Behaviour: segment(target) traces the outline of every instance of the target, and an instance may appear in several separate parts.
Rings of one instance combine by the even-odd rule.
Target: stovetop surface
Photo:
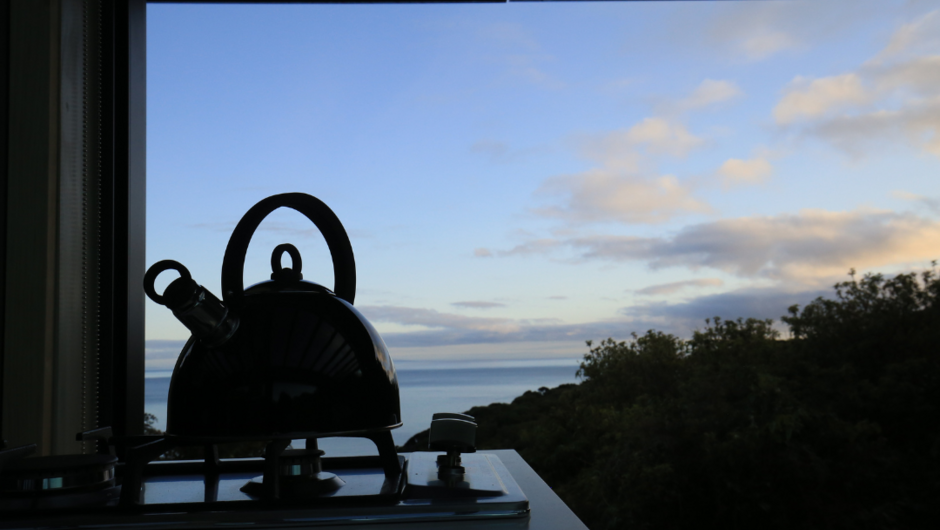
[[[484,453],[462,455],[466,472],[463,480],[446,484],[437,477],[435,459],[439,453],[413,453],[399,456],[404,463],[403,474],[388,479],[376,457],[322,458],[323,469],[339,476],[346,483],[338,490],[300,499],[259,499],[240,491],[246,482],[261,475],[263,459],[223,460],[218,476],[202,474],[202,462],[155,462],[147,466],[140,504],[135,506],[120,505],[114,500],[108,505],[89,508],[51,510],[19,509],[0,511],[0,528],[91,528],[144,526],[153,530],[185,528],[268,528],[330,525],[334,524],[411,523],[422,521],[473,521],[526,517],[529,512],[529,500],[498,456]]]

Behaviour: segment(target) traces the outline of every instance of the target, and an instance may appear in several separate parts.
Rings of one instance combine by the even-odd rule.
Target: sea
[[[581,359],[528,359],[524,360],[448,361],[416,361],[400,360],[395,362],[399,385],[403,426],[392,431],[395,443],[401,446],[413,435],[429,427],[432,415],[437,412],[463,412],[475,406],[510,402],[527,391],[546,387],[551,388],[562,384],[578,382],[576,374]],[[167,398],[171,371],[147,371],[145,382],[145,410],[157,417],[155,428],[165,429]],[[368,440],[352,438],[332,438],[319,440],[319,447],[329,455],[337,456],[378,454],[375,446]],[[301,440],[292,442],[295,449],[304,446]]]

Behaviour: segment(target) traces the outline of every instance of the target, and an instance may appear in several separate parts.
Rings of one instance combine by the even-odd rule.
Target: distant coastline
[[[476,406],[483,406],[493,403],[508,403],[527,391],[577,382],[576,373],[581,359],[465,360],[426,361],[422,360],[400,360],[395,362],[400,387],[403,427],[392,432],[396,443],[402,445],[412,436],[428,427],[432,414],[436,412],[461,412]],[[166,418],[166,396],[172,370],[150,370],[146,372],[145,391],[145,410],[157,417],[156,428],[164,430]]]

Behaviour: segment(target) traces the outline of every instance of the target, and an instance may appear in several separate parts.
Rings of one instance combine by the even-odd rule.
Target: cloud
[[[601,339],[611,337],[624,341],[633,332],[643,333],[651,328],[689,338],[692,330],[704,328],[704,319],[716,316],[728,319],[753,317],[778,319],[786,313],[788,307],[794,304],[804,305],[819,296],[831,295],[831,291],[823,290],[790,291],[782,288],[742,289],[741,290],[704,296],[678,303],[650,302],[622,308],[618,312],[619,316],[606,320],[574,324],[551,321],[531,321],[507,319],[492,319],[503,322],[497,329],[489,325],[478,326],[480,319],[458,318],[455,314],[441,320],[442,313],[426,309],[388,306],[368,306],[359,309],[373,322],[392,322],[405,325],[422,325],[430,320],[435,324],[432,329],[409,332],[382,333],[383,338],[390,348],[403,348],[481,344],[533,342],[555,343]]]
[[[723,185],[727,187],[742,185],[758,184],[766,181],[771,175],[773,171],[772,165],[764,158],[758,157],[749,160],[735,159],[729,159],[722,164],[718,170],[717,173]]]
[[[668,330],[681,336],[688,336],[692,330],[704,328],[704,319],[716,316],[726,320],[741,318],[778,319],[786,314],[789,307],[796,304],[804,306],[818,297],[832,297],[832,290],[791,290],[780,287],[773,288],[750,288],[702,296],[676,303],[654,302],[629,306],[621,309],[620,313],[625,316],[643,318],[662,322],[663,329]]]
[[[886,47],[874,58],[872,62],[879,62],[903,55],[914,53],[921,53],[940,50],[940,11],[935,10],[921,16],[912,22],[903,25],[895,31]]]
[[[932,198],[923,196],[900,190],[897,190],[891,193],[894,197],[919,204],[936,215],[940,215],[940,198]]]
[[[536,255],[549,253],[566,246],[566,241],[561,239],[549,238],[541,238],[537,239],[531,239],[507,251],[499,251],[498,256],[532,255]]]
[[[276,234],[280,236],[297,238],[315,236],[322,237],[320,231],[307,220],[305,219],[295,224],[290,223],[266,220],[259,225],[256,231],[258,233]],[[198,223],[187,225],[187,228],[208,230],[215,232],[229,233],[233,232],[237,224],[235,221],[229,222],[216,222]],[[365,232],[356,232],[362,237],[375,237]]]
[[[908,61],[870,69],[869,74],[877,85],[880,92],[885,94],[893,90],[905,91],[916,96],[935,96],[940,90],[940,55],[932,55],[912,59]]]
[[[802,47],[807,39],[807,22],[812,20],[806,16],[804,6],[773,2],[760,2],[751,4],[738,4],[732,9],[719,9],[710,20],[698,21],[699,25],[705,24],[707,28],[707,43],[731,50],[733,54],[751,61],[763,60],[782,52]]]
[[[692,150],[702,145],[704,141],[689,132],[683,124],[671,122],[663,118],[647,118],[633,126],[622,135],[613,135],[610,139],[617,143],[623,143],[627,145],[642,145],[652,154],[663,154],[678,157],[684,157]]]
[[[557,90],[566,87],[565,83],[543,70],[539,65],[547,60],[545,57],[526,54],[512,55],[505,58],[508,76],[542,88]]]
[[[774,116],[778,124],[788,124],[806,118],[818,118],[834,110],[838,110],[851,106],[864,105],[870,101],[870,97],[857,74],[852,73],[812,80],[796,77],[783,97],[773,110]]]
[[[523,323],[506,318],[496,318],[474,317],[449,313],[443,313],[436,310],[430,309],[383,305],[384,306],[356,306],[372,322],[391,322],[400,324],[433,328],[449,328],[494,333],[506,333],[518,331]]]
[[[493,254],[490,250],[486,248],[480,247],[481,248],[476,248],[474,251],[474,256],[477,257],[491,257],[494,255]]]
[[[431,329],[409,332],[382,333],[383,338],[390,347],[420,347],[424,346],[532,341],[580,341],[612,337],[628,337],[631,331],[644,330],[652,323],[638,319],[618,318],[606,321],[577,324],[566,324],[553,319],[528,320],[504,318],[482,318],[443,313],[429,309],[394,306],[356,306],[372,322],[386,322],[409,326],[423,326]]]
[[[542,48],[537,40],[527,31],[523,25],[505,22],[498,22],[482,28],[479,33],[480,38],[488,44],[497,44],[507,49],[515,50],[538,51]]]
[[[650,117],[635,124],[630,128],[588,138],[582,138],[579,143],[580,154],[600,166],[578,173],[551,177],[545,180],[535,192],[536,196],[561,197],[563,203],[531,209],[536,215],[579,223],[606,222],[639,223],[660,223],[684,213],[711,213],[711,206],[692,196],[692,189],[682,183],[674,175],[658,175],[641,166],[648,166],[651,159],[659,156],[684,157],[692,150],[704,144],[705,140],[690,133],[683,124],[670,119]]]
[[[749,59],[756,60],[763,59],[787,49],[794,48],[797,44],[797,40],[791,35],[783,31],[770,30],[757,34],[752,34],[744,36],[739,42],[740,48]]]
[[[470,148],[471,152],[488,155],[492,161],[503,160],[509,155],[509,149],[508,145],[502,142],[490,140],[481,140],[474,143]]]
[[[647,32],[637,36],[629,43],[636,49],[665,48],[688,55],[700,54],[712,60],[716,58],[738,62],[764,61],[786,54],[804,53],[816,49],[821,43],[841,41],[847,34],[869,29],[872,19],[884,18],[884,2],[878,0],[804,1],[764,1],[689,3],[681,9],[675,9],[665,21],[669,25],[660,34],[651,36]],[[896,11],[910,12],[913,0]]]
[[[463,301],[459,302],[454,302],[450,304],[457,307],[477,309],[486,309],[500,307],[506,307],[506,304],[494,302],[484,301]]]
[[[940,156],[940,99],[920,104],[911,104],[906,108],[898,110],[878,110],[859,115],[839,116],[807,127],[803,132],[820,138],[847,153],[854,156],[862,156],[873,149],[883,147],[886,142],[902,142],[912,147]]]
[[[534,342],[557,343],[601,339],[609,337],[625,341],[632,332],[641,333],[653,329],[675,334],[689,339],[693,330],[704,328],[704,319],[718,316],[724,319],[748,318],[775,319],[787,314],[787,308],[794,304],[805,305],[819,296],[832,297],[832,289],[793,290],[781,287],[770,288],[751,288],[702,296],[676,303],[652,302],[637,304],[622,308],[618,312],[619,316],[606,320],[575,324],[552,322],[530,322],[519,320],[504,319],[508,324],[501,330],[462,326],[459,320],[450,321],[453,325],[415,332],[382,333],[383,338],[391,348],[400,348],[476,344]],[[425,310],[410,308],[397,308],[395,322],[406,325],[416,323],[408,316],[422,314]],[[374,322],[372,307],[362,312]]]
[[[470,152],[486,157],[492,163],[508,163],[515,162],[530,156],[542,154],[551,150],[551,148],[544,146],[534,146],[522,148],[515,148],[504,142],[490,139],[482,139],[473,143],[470,147]]]
[[[231,233],[237,224],[234,220],[229,222],[216,222],[196,223],[187,225],[187,229],[202,229],[217,232]]]
[[[712,210],[707,204],[693,197],[689,188],[682,185],[676,177],[669,175],[650,178],[620,174],[606,169],[593,169],[580,174],[550,178],[535,192],[540,195],[559,196],[564,198],[564,205],[539,208],[533,210],[539,215],[580,223],[614,221],[626,223],[657,223],[666,221],[679,214],[692,213],[708,213]]]
[[[152,339],[145,342],[145,362],[147,369],[154,370],[168,370],[173,368],[187,340],[160,340]]]
[[[703,279],[697,279],[674,282],[650,286],[636,291],[637,294],[648,296],[668,295],[687,288],[708,287],[714,287],[721,286],[725,283],[721,279],[715,278],[705,278]]]
[[[705,144],[704,140],[689,132],[683,124],[660,117],[648,117],[628,129],[615,131],[599,136],[583,140],[580,146],[580,154],[586,158],[601,164],[606,168],[627,171],[637,171],[644,155],[663,155],[683,158],[691,151]]]
[[[678,105],[681,110],[693,110],[698,109],[719,103],[741,96],[743,93],[739,87],[734,83],[730,81],[705,79],[688,97],[679,101]]]
[[[805,304],[820,295],[831,294],[825,291],[811,291],[789,292],[783,289],[747,289],[705,296],[673,304],[658,302],[640,304],[620,309],[618,315],[607,320],[574,324],[569,324],[551,320],[482,319],[443,313],[427,309],[396,306],[356,306],[372,322],[389,322],[412,326],[416,325],[432,328],[413,332],[382,333],[383,339],[396,356],[404,348],[440,347],[453,345],[530,343],[535,348],[537,343],[548,344],[582,345],[585,340],[599,340],[609,337],[625,341],[632,332],[642,333],[652,328],[689,338],[692,330],[703,327],[704,319],[716,316],[729,319],[738,317],[779,318],[794,303]],[[146,345],[146,363],[149,370],[172,369],[186,340],[147,340]],[[464,352],[464,357],[473,358],[478,350]],[[552,346],[545,346],[547,352]]]
[[[940,11],[932,11],[899,28],[882,51],[853,72],[812,80],[798,77],[785,92],[772,113],[778,125],[799,135],[818,138],[852,156],[862,156],[876,149],[899,143],[940,157],[940,36]]]
[[[484,27],[478,31],[479,49],[490,50],[496,61],[504,66],[503,81],[520,81],[544,88],[555,89],[564,87],[565,83],[543,70],[542,65],[554,61],[553,57],[546,53],[538,41],[523,24],[504,22],[497,22]]]
[[[711,213],[710,206],[692,196],[692,190],[673,175],[661,175],[647,176],[641,166],[650,156],[684,157],[692,150],[704,144],[704,140],[690,133],[683,124],[668,119],[651,117],[638,122],[630,128],[583,140],[580,144],[580,154],[602,166],[575,174],[557,176],[546,179],[536,191],[535,195],[562,197],[562,204],[532,209],[537,215],[579,223],[599,222],[652,223],[664,222],[679,214],[692,213]]]
[[[598,89],[603,92],[614,93],[618,93],[629,87],[633,86],[637,83],[637,79],[633,78],[622,78],[603,83]]]
[[[651,268],[686,267],[691,269],[710,268],[744,277],[813,282],[821,278],[837,276],[852,268],[863,269],[927,261],[940,257],[940,222],[908,213],[864,210],[841,212],[818,210],[804,210],[796,214],[734,218],[687,226],[670,238],[651,238],[603,235],[544,240],[537,246],[525,243],[499,255],[512,255],[569,249],[577,253],[580,259],[619,261],[647,260]]]
[[[610,337],[626,341],[632,332],[642,333],[652,328],[690,338],[692,330],[703,328],[704,319],[716,316],[729,319],[741,317],[780,318],[791,304],[804,305],[818,296],[831,295],[831,291],[802,291],[790,292],[783,289],[747,289],[704,296],[678,303],[649,302],[619,309],[617,316],[607,320],[574,324],[551,321],[533,321],[506,319],[476,319],[424,309],[395,306],[364,306],[359,308],[370,321],[414,325],[433,324],[432,329],[410,332],[381,333],[397,361],[403,351],[406,357],[427,356],[426,352],[410,351],[406,349],[462,345],[507,344],[500,352],[514,351],[512,344],[528,343],[531,348],[551,352],[555,345],[564,345],[567,352],[571,347],[582,348],[585,340],[599,340]],[[172,369],[185,342],[181,340],[147,340],[146,345],[147,369]],[[479,357],[479,352],[488,348],[465,348],[461,357],[468,358]],[[543,355],[531,354],[526,357],[541,358],[559,355],[564,352]],[[438,359],[446,352],[435,352],[433,358]],[[495,327],[492,322],[502,322]]]

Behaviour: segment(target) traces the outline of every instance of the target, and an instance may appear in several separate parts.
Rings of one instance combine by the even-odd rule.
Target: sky
[[[357,308],[379,329],[395,360],[575,358],[587,353],[586,340],[623,339],[652,328],[688,337],[710,317],[779,319],[790,307],[826,294],[852,270],[890,274],[926,270],[940,251],[940,0],[530,3],[481,5],[148,5],[147,128],[147,263],[174,258],[218,296],[223,249],[237,221],[253,204],[270,195],[298,191],[316,196],[332,208],[349,232],[358,270]],[[305,279],[333,287],[328,249],[316,230],[301,214],[281,208],[266,219],[248,250],[245,285],[268,279],[272,248],[287,241],[300,248]],[[147,369],[170,369],[188,332],[168,310],[147,300]]]

